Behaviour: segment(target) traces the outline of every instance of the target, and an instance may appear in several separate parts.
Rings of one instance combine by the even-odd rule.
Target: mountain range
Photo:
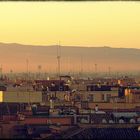
[[[27,67],[27,61],[28,59],[29,70],[32,71],[38,71],[40,65],[42,71],[57,71],[57,55],[60,50],[61,54],[61,71],[95,71],[95,64],[97,64],[97,70],[101,72],[102,71],[108,71],[109,67],[113,71],[136,71],[140,70],[140,49],[128,48],[114,48],[106,46],[97,47],[75,46],[61,46],[59,51],[58,46],[58,45],[47,46],[33,45],[24,45],[16,43],[0,43],[0,63],[2,66],[3,71],[8,72],[12,70],[16,72],[21,71],[26,71]]]

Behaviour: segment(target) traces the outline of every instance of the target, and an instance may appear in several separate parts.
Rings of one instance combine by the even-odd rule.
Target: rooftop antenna
[[[58,69],[58,76],[60,76],[60,61],[61,57],[60,50],[61,52],[60,48],[61,50],[60,46],[60,42],[59,40],[59,45],[57,47],[57,57]]]
[[[61,77],[60,79],[61,71],[61,61],[60,63],[61,59],[61,49],[60,42],[59,40],[59,45],[57,47],[57,58],[58,68],[58,72],[59,86],[59,91],[60,89],[60,83]]]
[[[27,75],[26,79],[27,85],[27,92],[29,92],[29,105],[31,108],[30,98],[29,85],[28,86],[29,80],[29,61],[27,57],[26,61],[26,65]]]
[[[28,78],[29,66],[29,62],[27,58],[26,60],[26,64],[27,76],[27,80]]]
[[[10,75],[11,81],[13,76],[13,71],[14,70],[10,69]]]
[[[119,78],[119,72],[117,72],[116,77]]]
[[[2,63],[0,69],[0,75],[2,79]]]
[[[68,61],[68,70],[70,75],[72,75],[72,70],[71,69],[72,65],[71,64],[71,60],[69,56]]]
[[[110,77],[111,71],[111,67],[109,65],[108,69],[108,73]]]
[[[83,57],[81,55],[81,77],[83,73]]]
[[[95,64],[95,75],[97,75],[97,64]]]
[[[37,78],[41,79],[41,71],[42,67],[43,66],[39,65],[38,66],[39,77]]]

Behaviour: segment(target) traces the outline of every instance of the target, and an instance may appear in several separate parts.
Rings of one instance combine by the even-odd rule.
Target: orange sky
[[[62,45],[93,46],[108,46],[115,47],[136,48],[140,48],[140,42],[139,38],[140,34],[140,2],[0,2],[0,42],[13,42],[25,44],[39,45],[47,45],[58,44],[60,39]]]

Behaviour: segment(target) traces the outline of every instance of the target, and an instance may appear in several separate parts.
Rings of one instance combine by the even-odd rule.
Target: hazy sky
[[[13,42],[25,44],[40,45],[50,45],[57,44],[61,40],[61,45],[94,46],[109,46],[113,47],[136,48],[140,48],[140,2],[0,2],[0,42],[8,43]]]

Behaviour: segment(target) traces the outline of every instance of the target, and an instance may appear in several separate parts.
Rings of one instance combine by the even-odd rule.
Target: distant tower
[[[10,73],[13,73],[13,71],[14,70],[10,69]]]
[[[29,77],[29,61],[30,60],[26,59],[26,73],[27,71],[26,81],[30,80],[28,79]]]
[[[109,65],[108,69],[108,73],[110,77],[111,75],[111,67]]]
[[[59,92],[60,90],[60,84],[61,76],[60,78],[61,74],[61,60],[60,62],[61,58],[61,49],[60,42],[59,40],[59,45],[57,47],[57,57],[58,69],[58,73],[59,87]]]
[[[29,72],[29,61],[30,60],[26,59],[26,63],[27,73]]]
[[[83,57],[81,55],[81,77],[83,73]]]
[[[41,71],[42,67],[43,66],[39,65],[38,66],[39,78],[40,80],[41,76]]]
[[[13,74],[13,70],[11,68],[10,73],[10,77],[12,81]]]
[[[1,63],[0,72],[0,76],[2,79],[2,65]]]
[[[95,64],[95,75],[97,75],[97,64]]]
[[[117,79],[119,76],[119,72],[117,72],[116,75]]]
[[[57,47],[57,57],[58,69],[58,78],[60,78],[61,72],[61,61],[60,63],[61,56],[61,52],[60,41],[59,44]]]

